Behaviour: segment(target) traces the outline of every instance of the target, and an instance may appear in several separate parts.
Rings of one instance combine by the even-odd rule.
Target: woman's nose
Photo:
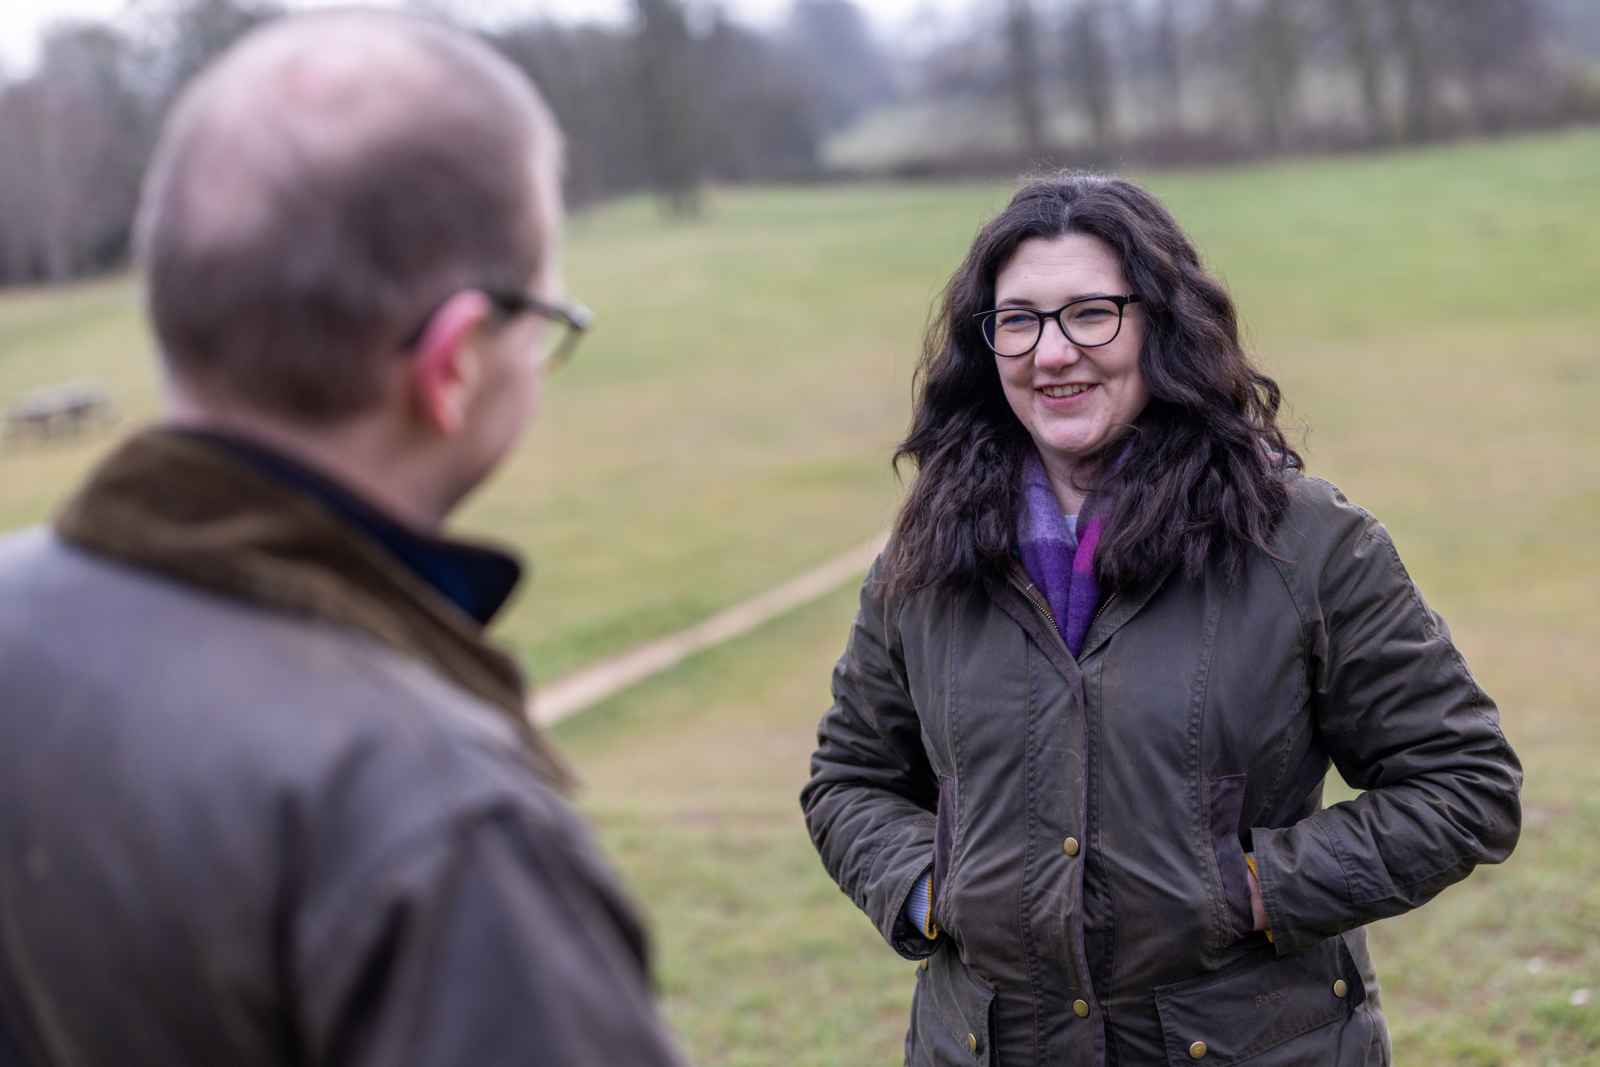
[[[1059,367],[1069,365],[1077,361],[1081,354],[1077,347],[1068,339],[1056,319],[1049,319],[1044,324],[1034,354],[1035,364],[1046,367]]]

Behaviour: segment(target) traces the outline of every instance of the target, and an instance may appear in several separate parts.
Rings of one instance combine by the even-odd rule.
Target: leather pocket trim
[[[938,779],[939,788],[933,849],[933,865],[930,898],[930,917],[936,922],[939,918],[939,905],[942,898],[942,892],[952,859],[956,817],[956,783],[953,777],[941,774]]]
[[[1210,784],[1210,826],[1212,847],[1218,867],[1234,941],[1251,933],[1254,923],[1248,879],[1248,869],[1239,832],[1246,781],[1246,775],[1239,774],[1214,778]]]

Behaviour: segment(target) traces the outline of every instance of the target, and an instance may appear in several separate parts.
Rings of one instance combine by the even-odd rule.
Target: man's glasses
[[[517,291],[483,289],[484,293],[499,312],[508,318],[525,313],[533,313],[549,320],[558,327],[547,334],[543,358],[552,373],[560,369],[569,359],[585,332],[593,323],[595,316],[589,308],[574,300],[567,300],[558,306],[545,303],[525,293]]]
[[[1094,348],[1110,344],[1119,335],[1125,305],[1140,302],[1140,295],[1125,295],[1089,297],[1074,301],[1054,311],[1046,312],[1023,307],[988,310],[972,317],[980,321],[983,339],[996,354],[1005,357],[1018,357],[1030,353],[1040,341],[1045,322],[1054,319],[1069,342],[1080,348]]]
[[[509,318],[528,313],[536,314],[551,321],[557,328],[547,332],[542,346],[541,361],[547,363],[552,374],[568,361],[584,333],[593,323],[595,315],[588,307],[574,300],[567,300],[558,305],[548,304],[521,291],[481,287],[477,290],[482,292],[502,317]],[[429,323],[437,312],[436,308],[399,344],[402,351],[409,351],[420,343]]]

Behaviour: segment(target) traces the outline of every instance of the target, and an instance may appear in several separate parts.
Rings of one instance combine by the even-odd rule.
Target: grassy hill
[[[1150,177],[1236,294],[1253,344],[1307,427],[1308,465],[1386,521],[1422,590],[1443,613],[1527,765],[1527,828],[1518,854],[1412,915],[1376,926],[1373,941],[1400,1063],[1600,1064],[1600,1004],[1570,1004],[1576,990],[1600,987],[1600,802],[1595,799],[1600,733],[1600,397],[1600,135],[1565,133],[1489,144]],[[600,312],[600,327],[552,389],[540,421],[507,469],[463,513],[458,528],[514,543],[533,556],[537,571],[499,630],[544,677],[701,617],[862,540],[887,520],[899,493],[886,459],[905,422],[910,375],[928,306],[979,224],[1010,192],[1000,184],[857,186],[719,191],[701,223],[663,223],[644,202],[618,203],[571,223],[569,288]],[[819,870],[794,803],[854,599],[846,589],[567,722],[558,732],[589,783],[583,799],[655,918],[666,1008],[697,1060],[711,1065],[897,1063],[912,976]],[[0,395],[87,374],[106,380],[130,426],[155,414],[158,390],[131,282],[116,280],[63,290],[0,294]],[[0,450],[0,529],[39,519],[112,439]]]

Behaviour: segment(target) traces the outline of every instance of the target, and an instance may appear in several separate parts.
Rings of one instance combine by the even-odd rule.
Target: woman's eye
[[[1003,313],[996,316],[996,324],[999,329],[1011,331],[1031,330],[1036,320],[1032,314],[1026,313]]]

